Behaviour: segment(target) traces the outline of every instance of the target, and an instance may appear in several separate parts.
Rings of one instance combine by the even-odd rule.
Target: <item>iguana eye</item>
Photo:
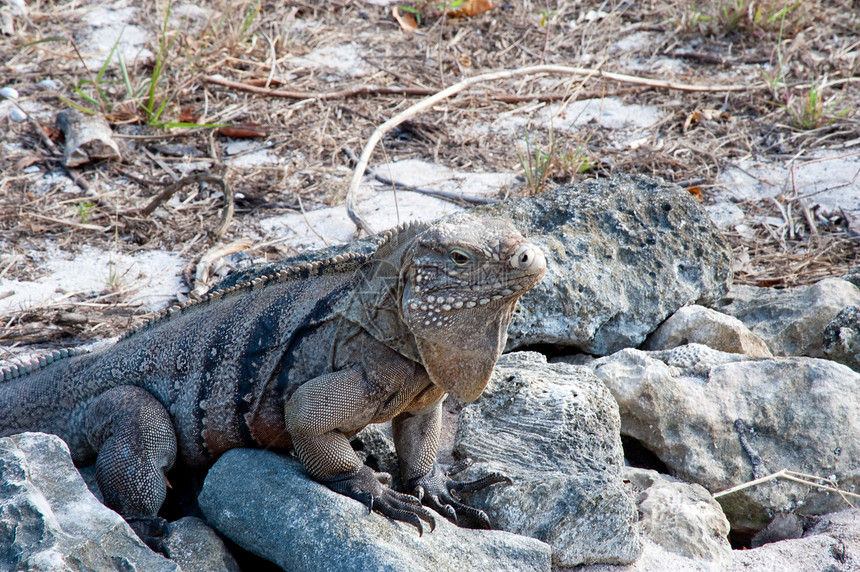
[[[449,254],[449,258],[455,265],[460,266],[464,266],[468,264],[471,260],[470,255],[466,252],[460,249],[452,249]]]

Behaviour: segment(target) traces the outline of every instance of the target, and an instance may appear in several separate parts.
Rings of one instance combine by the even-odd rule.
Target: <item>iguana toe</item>
[[[409,483],[409,490],[414,491],[424,504],[440,513],[459,526],[489,529],[490,525],[489,519],[485,512],[465,504],[461,502],[460,493],[480,490],[493,484],[504,482],[511,484],[511,480],[507,477],[498,473],[492,473],[474,481],[464,482],[458,482],[451,480],[438,464],[434,463],[433,467],[425,476],[413,479]]]
[[[435,529],[435,519],[416,497],[393,490],[388,485],[391,481],[391,476],[386,473],[377,473],[368,467],[363,465],[356,471],[322,480],[320,481],[334,491],[357,500],[367,505],[370,510],[374,510],[394,520],[405,522],[414,526],[418,529],[419,535],[423,535],[423,521],[430,525],[431,531]]]

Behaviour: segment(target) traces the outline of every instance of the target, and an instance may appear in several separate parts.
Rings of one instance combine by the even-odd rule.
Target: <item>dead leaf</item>
[[[26,168],[34,164],[39,162],[42,158],[40,156],[31,154],[23,157],[15,164],[16,171],[21,171]]]
[[[260,125],[256,123],[242,123],[218,128],[215,132],[224,136],[234,138],[254,138],[265,137],[267,134],[266,130]]]
[[[455,8],[446,12],[449,17],[458,18],[470,18],[491,10],[497,6],[488,0],[465,0]]]
[[[471,67],[472,63],[471,58],[464,54],[456,53],[455,52],[454,56],[462,67]]]
[[[410,33],[415,31],[419,27],[415,18],[411,13],[401,11],[399,7],[396,6],[392,8],[392,14],[395,19],[400,25],[404,32]]]
[[[693,186],[695,187],[691,187],[687,188],[688,192],[695,197],[700,201],[704,201],[703,196],[702,190],[698,187]]]
[[[730,115],[728,112],[715,109],[704,109],[702,110],[695,110],[688,115],[683,126],[683,132],[686,132],[693,123],[702,123],[707,121],[722,120],[726,120],[730,119]]]
[[[180,112],[178,119],[180,123],[197,123],[200,117],[196,110],[195,106],[185,106]]]

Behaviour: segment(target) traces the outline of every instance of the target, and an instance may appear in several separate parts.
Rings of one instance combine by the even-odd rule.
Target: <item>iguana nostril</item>
[[[545,258],[539,248],[532,244],[521,245],[510,259],[510,263],[512,267],[521,270],[539,270],[545,268],[546,264]]]

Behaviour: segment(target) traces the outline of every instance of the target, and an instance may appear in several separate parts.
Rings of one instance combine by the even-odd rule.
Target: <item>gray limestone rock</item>
[[[199,502],[208,522],[245,549],[277,564],[286,570],[319,571],[343,570],[386,571],[416,570],[525,571],[550,571],[550,547],[537,540],[500,531],[482,531],[459,528],[439,515],[436,519],[436,529],[420,536],[415,528],[407,524],[393,521],[375,512],[368,513],[367,507],[354,500],[333,492],[308,477],[298,461],[263,450],[233,449],[222,456],[208,473]]]
[[[641,348],[645,350],[664,350],[691,343],[699,343],[721,352],[739,353],[754,357],[772,357],[771,353],[764,342],[754,334],[738,319],[698,305],[692,305],[681,308],[665,321],[656,331],[650,334]]]
[[[591,365],[596,375],[606,383],[619,405],[623,433],[640,441],[680,478],[698,484],[715,493],[782,469],[836,479],[842,489],[851,491],[860,484],[860,415],[860,374],[832,361],[804,358],[751,359],[741,355],[718,352],[696,343],[666,351],[646,352],[630,349],[594,361]],[[765,527],[776,512],[798,510],[805,514],[824,514],[846,506],[838,494],[781,479],[771,481],[719,497],[719,501],[734,530],[753,533]]]
[[[74,466],[67,445],[56,436],[37,433],[24,433],[0,439],[0,548],[0,570],[30,571],[107,570],[140,571],[180,571],[175,563],[149,550],[120,516],[100,503],[89,491]]]
[[[241,572],[240,568],[223,541],[212,528],[207,525],[203,520],[193,517],[184,517],[170,524],[170,534],[166,544],[169,557],[181,566],[182,572]]]
[[[724,569],[732,560],[732,550],[727,538],[730,526],[719,504],[706,489],[699,485],[687,483],[655,471],[630,467],[625,467],[623,473],[625,480],[629,480],[637,492],[637,502],[639,510],[642,534],[668,551],[694,560],[712,565],[715,569]]]
[[[466,480],[497,471],[512,479],[513,485],[497,485],[472,494],[470,504],[486,511],[493,525],[509,531],[538,538],[552,545],[554,566],[571,566],[597,562],[626,563],[636,560],[641,550],[636,524],[637,516],[630,489],[622,482],[621,469],[623,463],[617,406],[606,389],[586,367],[547,363],[541,354],[522,352],[502,356],[483,395],[462,410],[454,447],[455,454],[476,461],[461,479]]]
[[[841,279],[829,278],[812,285],[785,289],[759,288],[748,286],[735,286],[723,300],[711,306],[718,311],[738,318],[755,334],[764,340],[775,356],[791,356],[824,357],[823,338],[825,328],[844,307],[851,306],[860,306],[860,288],[849,282]]]
[[[828,323],[824,330],[823,338],[823,348],[824,354],[827,358],[845,365],[860,373],[860,306],[848,306],[839,312],[835,318]]]
[[[623,348],[639,346],[649,333],[680,307],[694,303],[709,305],[725,295],[731,284],[731,248],[700,205],[681,187],[643,176],[620,176],[558,187],[541,194],[474,209],[474,214],[507,217],[525,236],[543,248],[549,270],[539,285],[524,295],[509,329],[508,350],[535,344],[553,344],[575,347],[590,354],[605,355]]]

